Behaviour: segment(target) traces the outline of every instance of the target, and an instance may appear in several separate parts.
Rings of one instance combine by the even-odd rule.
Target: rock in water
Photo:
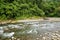
[[[4,32],[3,37],[12,37],[14,34],[14,32],[10,32],[12,33],[5,33]]]
[[[0,35],[3,34],[4,30],[3,31],[3,27],[0,27]]]

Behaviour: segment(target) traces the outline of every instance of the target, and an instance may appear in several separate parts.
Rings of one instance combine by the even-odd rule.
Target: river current
[[[0,40],[60,40],[60,22],[56,22],[42,21],[38,21],[34,22],[23,22],[19,23],[11,24],[0,25]]]

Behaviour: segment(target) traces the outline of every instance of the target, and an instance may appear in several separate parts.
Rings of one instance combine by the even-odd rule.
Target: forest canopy
[[[60,17],[60,0],[0,0],[0,19],[16,19],[27,18],[35,16],[42,17]]]

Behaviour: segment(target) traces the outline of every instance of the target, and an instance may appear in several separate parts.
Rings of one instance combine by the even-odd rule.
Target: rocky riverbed
[[[58,22],[44,21],[35,21],[33,22],[19,22],[21,23],[10,24],[0,25],[0,40],[60,40],[60,22],[58,20]]]

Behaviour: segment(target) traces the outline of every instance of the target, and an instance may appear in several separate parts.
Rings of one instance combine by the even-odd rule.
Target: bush
[[[58,8],[60,6],[60,1],[51,0],[50,2],[49,0],[44,1],[44,0],[0,0],[0,20],[2,16],[2,19],[17,19],[18,17],[20,20],[21,18],[29,18],[29,17],[33,17],[33,16],[45,17],[46,15],[47,17],[55,17],[56,16],[56,17],[60,17],[59,13],[60,14],[60,11],[58,9],[60,9]],[[57,9],[58,8],[58,9]]]

